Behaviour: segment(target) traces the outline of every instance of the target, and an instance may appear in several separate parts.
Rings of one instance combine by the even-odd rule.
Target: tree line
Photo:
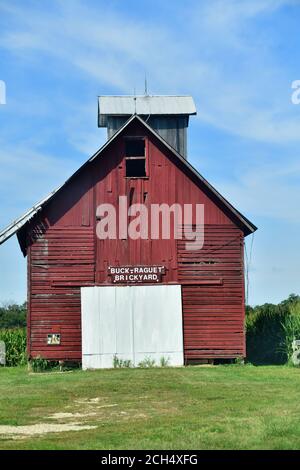
[[[0,329],[7,328],[12,328],[25,327],[26,325],[27,303],[25,302],[22,304],[12,303],[5,305],[0,306]]]
[[[262,305],[253,306],[246,306],[246,316],[245,325],[246,331],[247,361],[257,365],[262,364],[284,364],[289,361],[291,354],[291,345],[293,339],[300,339],[300,295],[291,294],[288,298],[277,304],[266,303]],[[26,317],[27,305],[26,302],[22,304],[13,303],[0,307],[0,329],[22,328],[26,326]]]

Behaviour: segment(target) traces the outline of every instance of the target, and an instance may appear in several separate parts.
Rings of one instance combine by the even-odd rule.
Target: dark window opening
[[[126,159],[126,177],[146,177],[146,171],[145,158],[138,158],[133,159]]]
[[[126,177],[137,178],[146,177],[146,165],[145,144],[145,140],[142,138],[127,138],[125,141],[125,153],[126,173]]]
[[[125,152],[126,157],[145,157],[145,140],[143,139],[127,139],[125,142]]]

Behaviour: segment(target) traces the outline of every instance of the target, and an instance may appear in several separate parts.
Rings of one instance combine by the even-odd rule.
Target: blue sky
[[[143,93],[145,72],[148,78],[148,89],[151,94],[192,94],[199,114],[190,120],[189,137],[189,160],[226,198],[259,227],[253,239],[247,238],[248,258],[253,244],[249,272],[249,303],[279,302],[293,292],[300,294],[300,246],[300,105],[291,104],[292,82],[300,78],[300,0],[213,0],[158,1],[46,0],[0,0],[0,79],[5,81],[7,89],[7,104],[0,106],[0,224],[2,228],[63,182],[82,163],[105,142],[105,131],[97,128],[97,95]],[[0,247],[0,302],[23,301],[26,296],[26,263],[14,237]]]

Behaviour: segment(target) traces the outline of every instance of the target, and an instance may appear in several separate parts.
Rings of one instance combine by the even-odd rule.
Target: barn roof
[[[76,175],[87,165],[99,156],[117,137],[132,121],[137,120],[143,125],[177,157],[196,177],[201,182],[240,222],[246,236],[247,235],[256,231],[257,227],[252,223],[228,202],[183,156],[182,156],[167,142],[151,127],[137,115],[133,114],[126,122],[110,139],[106,141],[102,147],[91,157],[64,183],[35,205],[19,218],[15,220],[0,232],[0,245],[3,243],[15,234],[29,222],[61,189]]]
[[[98,99],[98,113],[99,111],[98,123],[99,127],[107,127],[107,116],[131,116],[135,114],[140,115],[185,115],[187,116],[196,114],[196,109],[194,101],[191,96],[152,95],[121,96],[100,96]]]

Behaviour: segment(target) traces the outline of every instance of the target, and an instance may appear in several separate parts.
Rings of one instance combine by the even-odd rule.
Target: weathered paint
[[[196,184],[203,186],[206,191],[222,205],[241,226],[245,235],[252,233],[257,229],[251,222],[231,205],[182,155],[181,155],[167,142],[150,126],[137,115],[133,115],[128,120],[115,134],[111,139],[110,139],[91,157],[64,183],[58,188],[51,192],[48,196],[38,203],[33,206],[30,210],[4,228],[0,233],[0,245],[6,241],[16,233],[22,251],[25,257],[28,248],[27,239],[29,223],[36,215],[68,185],[72,183],[79,173],[83,173],[84,169],[93,161],[102,157],[107,147],[111,145],[113,140],[126,132],[126,130],[134,121],[142,123],[145,128],[173,154],[178,164],[184,163],[184,166],[192,176],[196,178]]]
[[[238,228],[231,225],[205,225],[205,242],[202,249],[193,253],[186,250],[184,240],[180,240],[177,245],[178,259],[178,282],[182,283],[185,357],[186,361],[201,358],[223,358],[245,356],[244,321],[244,279],[243,256],[243,234]]]
[[[136,118],[103,151],[100,158],[95,158],[69,181],[42,209],[19,236],[27,239],[29,271],[29,349],[31,356],[41,355],[48,358],[63,360],[72,359],[81,360],[81,310],[80,288],[84,286],[108,286],[112,284],[107,267],[119,265],[159,265],[167,267],[162,284],[181,284],[183,292],[183,309],[185,360],[194,359],[245,356],[243,324],[244,314],[243,248],[244,226],[238,216],[215,194],[151,132]],[[184,252],[183,241],[172,240],[99,240],[96,236],[96,207],[103,203],[113,203],[117,208],[119,195],[126,195],[131,202],[141,202],[149,206],[153,203],[205,204],[205,228],[206,234],[204,250]],[[143,179],[125,179],[124,158],[124,136],[144,135],[147,141],[148,177]],[[48,346],[46,342],[47,333],[61,333],[61,344]],[[209,265],[204,261],[212,256],[216,263]]]
[[[147,115],[141,115],[140,117],[144,120],[167,142],[185,158],[187,158],[187,131],[189,118],[186,116],[169,116]],[[107,116],[107,135],[108,139],[111,138],[126,121],[129,116]]]

